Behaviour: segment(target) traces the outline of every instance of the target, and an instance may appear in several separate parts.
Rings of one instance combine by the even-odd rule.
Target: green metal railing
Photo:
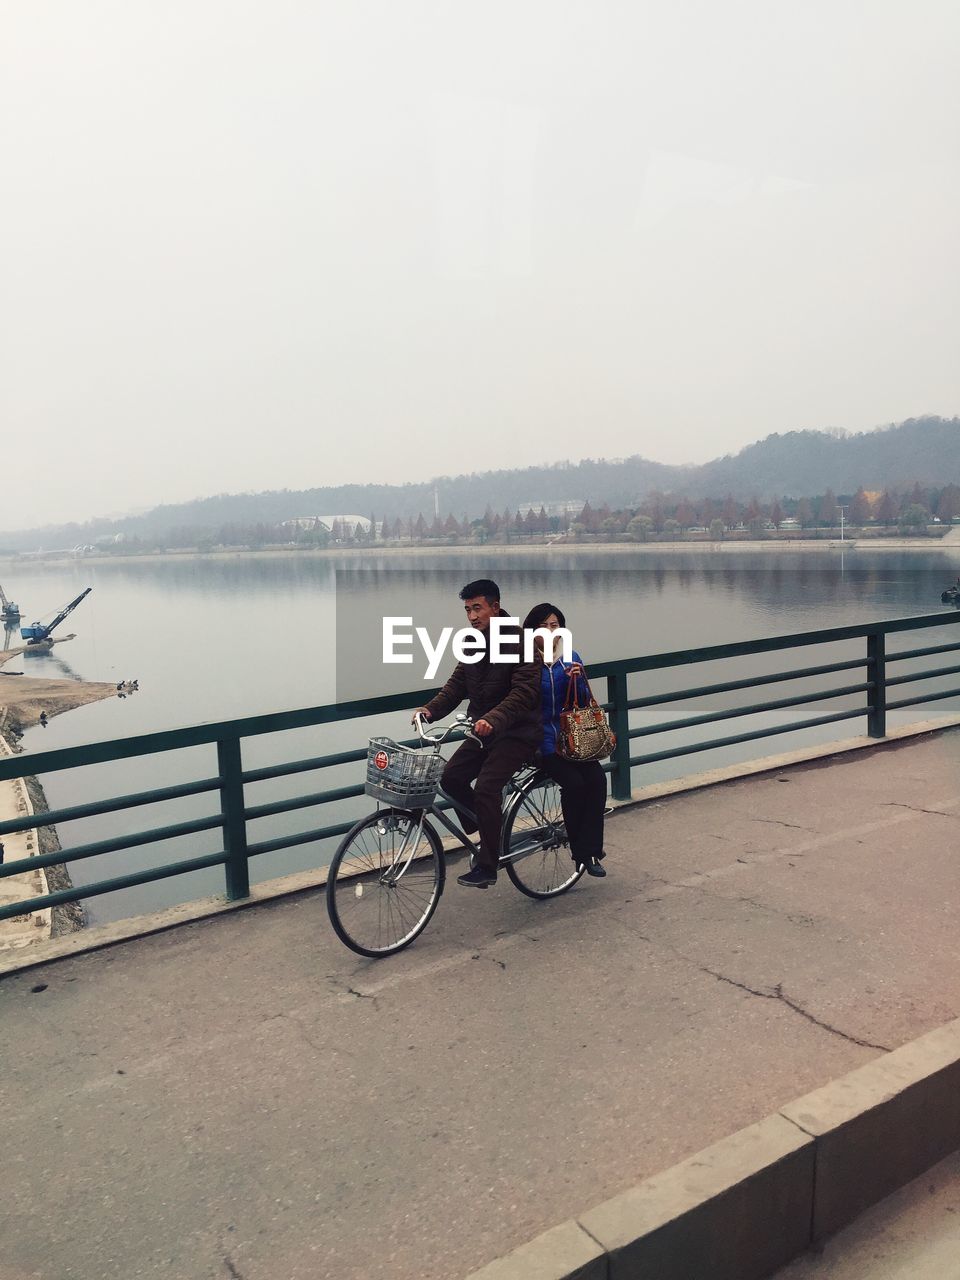
[[[594,664],[588,668],[591,679],[606,679],[606,706],[619,742],[607,766],[614,799],[630,798],[632,768],[865,716],[869,737],[885,737],[887,711],[960,696],[960,687],[889,700],[890,687],[960,674],[960,664],[889,676],[889,665],[960,650],[960,641],[887,653],[887,635],[960,624],[960,612],[950,612],[827,629]],[[249,825],[252,821],[363,796],[363,782],[262,804],[247,803],[246,785],[365,761],[366,747],[246,771],[242,763],[242,742],[265,735],[402,711],[422,704],[434,691],[420,691],[245,718],[0,759],[0,781],[130,759],[216,743],[217,775],[1,822],[0,840],[4,835],[206,794],[218,795],[218,813],[0,864],[0,878],[212,831],[221,832],[221,847],[211,852],[0,906],[2,919],[216,866],[224,867],[226,897],[234,900],[250,895],[249,859],[342,835],[353,823],[347,820],[266,840],[250,841]],[[865,641],[865,652],[857,657],[630,698],[627,684],[630,676],[857,640]],[[859,670],[865,677],[853,683],[631,727],[630,711]],[[633,742],[729,720],[863,694],[855,707],[633,754]]]

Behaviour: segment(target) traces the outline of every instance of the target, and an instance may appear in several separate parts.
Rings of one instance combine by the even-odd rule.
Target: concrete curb
[[[774,1114],[553,1229],[472,1273],[468,1280],[736,1280],[761,1280],[960,1147],[960,1022],[959,1018],[792,1102]]]
[[[269,902],[323,889],[327,876],[327,867],[289,874],[251,887],[250,897],[231,902],[220,896],[199,899],[154,913],[127,918],[44,941],[37,941],[15,953],[0,953],[0,979],[48,963],[163,932],[190,923],[256,907]],[[960,716],[946,716],[891,729],[883,740],[861,736],[759,758],[636,789],[629,799],[607,801],[615,811],[765,773],[866,750],[883,750],[905,739],[960,727]],[[451,838],[443,844],[460,848]]]

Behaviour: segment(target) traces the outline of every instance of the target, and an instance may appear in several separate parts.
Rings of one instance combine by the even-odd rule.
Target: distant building
[[[371,523],[370,518],[355,514],[338,514],[296,517],[281,522],[283,527],[307,530],[322,528],[331,533],[336,522],[340,521],[343,528],[352,536],[359,523],[365,533],[369,532]]]
[[[780,521],[778,528],[782,531],[799,530],[801,527],[800,521],[793,517],[788,517]]]
[[[585,505],[585,500],[575,500],[571,499],[551,502],[545,502],[539,501],[518,503],[518,509],[524,514],[532,510],[536,516],[542,507],[548,517],[558,517],[572,519],[579,515]]]

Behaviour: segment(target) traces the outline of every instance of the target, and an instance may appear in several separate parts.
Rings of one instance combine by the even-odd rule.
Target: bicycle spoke
[[[332,862],[327,885],[327,901],[332,923],[342,941],[362,955],[386,955],[402,948],[415,938],[431,917],[439,896],[442,853],[435,833],[409,812],[393,811],[373,815],[349,833]]]
[[[564,892],[575,884],[581,875],[572,860],[562,812],[559,786],[545,775],[539,774],[525,783],[516,802],[509,808],[504,838],[504,847],[507,857],[506,870],[514,884],[529,896],[540,898],[552,897]]]

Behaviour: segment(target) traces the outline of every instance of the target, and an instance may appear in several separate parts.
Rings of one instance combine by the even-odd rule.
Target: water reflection
[[[59,678],[79,681],[84,678],[71,667],[69,663],[56,652],[52,650],[44,650],[32,651],[28,648],[24,654],[24,658],[29,660],[29,667],[25,669],[25,674],[51,679]]]

